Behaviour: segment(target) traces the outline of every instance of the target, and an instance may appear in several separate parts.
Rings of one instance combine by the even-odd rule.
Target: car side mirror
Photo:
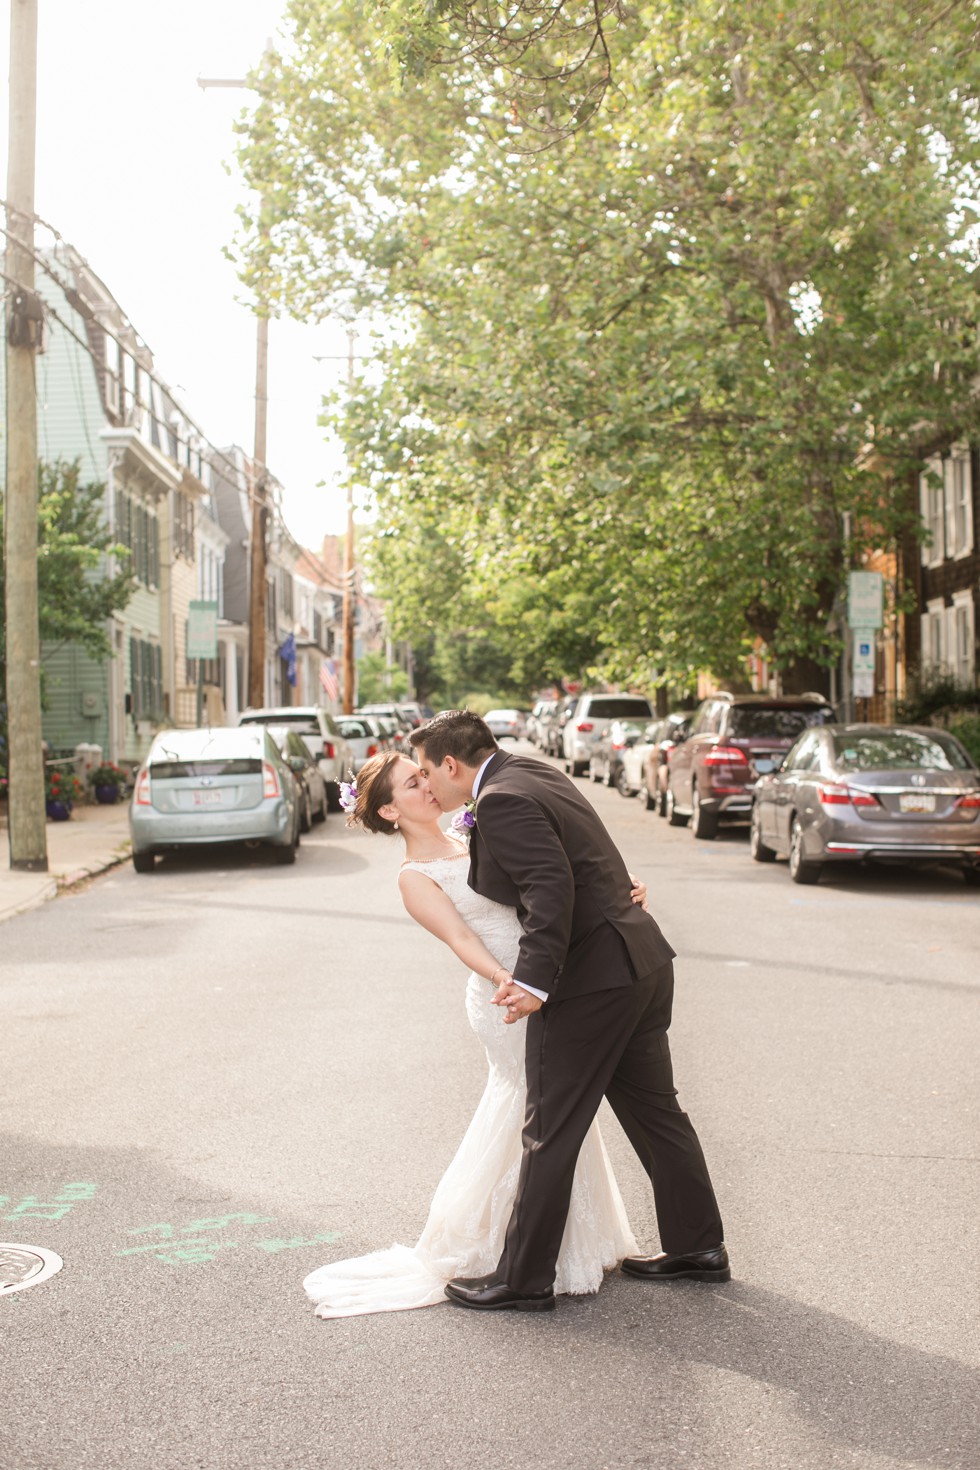
[[[289,756],[288,763],[294,772],[301,773],[305,769],[306,763],[302,757],[296,756]]]

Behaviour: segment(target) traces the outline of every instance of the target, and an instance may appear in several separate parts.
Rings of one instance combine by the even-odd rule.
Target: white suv
[[[562,734],[563,755],[566,772],[573,776],[583,775],[588,767],[595,745],[613,720],[628,720],[642,726],[654,718],[654,710],[649,700],[642,696],[629,694],[589,693],[580,697],[565,724]]]
[[[328,803],[331,810],[339,810],[340,782],[349,778],[348,774],[354,767],[354,754],[351,744],[342,733],[335,719],[328,711],[318,706],[287,706],[245,710],[239,717],[239,725],[254,724],[288,726],[299,734],[316,760],[327,786]]]

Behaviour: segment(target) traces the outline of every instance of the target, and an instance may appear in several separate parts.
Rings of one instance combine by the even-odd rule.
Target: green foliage
[[[918,520],[907,483],[924,447],[977,425],[976,236],[972,212],[980,141],[974,7],[924,0],[912,7],[821,0],[801,9],[777,0],[663,0],[626,12],[605,39],[613,85],[587,127],[566,125],[585,100],[564,77],[565,42],[535,31],[518,72],[559,78],[529,112],[525,93],[508,109],[472,47],[460,46],[455,66],[426,67],[451,35],[470,36],[490,12],[462,2],[389,6],[292,0],[295,49],[263,81],[263,104],[241,152],[246,175],[267,204],[241,238],[244,276],[270,302],[301,317],[382,310],[398,326],[379,347],[385,378],[361,384],[340,423],[357,483],[373,492],[376,520],[371,557],[377,589],[393,600],[398,635],[432,642],[445,689],[525,687],[563,672],[685,684],[700,666],[735,675],[756,639],[784,669],[801,659],[830,664],[840,650],[828,630],[847,558],[890,543]],[[491,658],[491,646],[507,655],[506,683],[466,677],[467,659]],[[842,511],[856,528],[851,548],[842,545]]]
[[[94,658],[106,658],[111,651],[105,624],[112,614],[127,605],[134,587],[129,550],[113,542],[104,523],[104,484],[81,484],[79,462],[39,465],[38,504],[38,564],[39,634],[47,654],[66,641],[76,643]],[[122,567],[114,573],[105,572],[105,556],[118,556]],[[5,668],[4,623],[0,620],[0,667]],[[5,596],[3,568],[0,564],[0,606]],[[0,536],[2,532],[3,504],[0,500]]]
[[[382,653],[373,652],[363,655],[358,662],[358,676],[357,683],[359,703],[397,702],[408,696],[408,675],[397,665],[388,665]]]
[[[896,719],[903,723],[914,724],[931,724],[938,715],[938,723],[945,723],[957,711],[980,711],[980,690],[963,687],[949,673],[937,673],[924,676],[911,686],[905,699],[896,703]]]
[[[956,737],[966,749],[975,765],[980,769],[980,715],[960,717],[951,721],[948,727],[950,733]]]

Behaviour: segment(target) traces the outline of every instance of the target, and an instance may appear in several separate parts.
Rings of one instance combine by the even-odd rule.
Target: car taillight
[[[152,805],[149,769],[143,769],[138,776],[134,792],[134,805]]]
[[[268,762],[263,762],[263,798],[278,798],[281,794],[281,790],[278,775],[273,765]]]
[[[583,721],[577,723],[575,728],[579,731],[584,733],[593,731],[594,726],[592,722]]]
[[[954,808],[971,814],[980,811],[980,790],[966,793],[957,798],[954,804]]]
[[[372,743],[367,746],[366,756],[370,757],[379,753],[379,748],[376,744]]]
[[[858,807],[872,807],[880,805],[876,796],[868,792],[851,788],[842,782],[835,784],[820,784],[817,789],[819,802],[826,806],[833,805],[848,804]]]
[[[736,747],[717,746],[707,752],[704,757],[704,764],[708,766],[733,765],[747,765],[747,760],[745,754],[742,750]]]
[[[324,741],[323,744],[323,756],[331,760],[334,756],[334,746],[332,742]]]

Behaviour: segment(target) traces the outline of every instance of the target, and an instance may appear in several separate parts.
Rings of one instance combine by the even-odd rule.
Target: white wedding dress
[[[329,1263],[312,1272],[303,1283],[319,1317],[330,1318],[418,1308],[445,1302],[444,1287],[451,1278],[480,1276],[492,1272],[500,1257],[516,1191],[521,1158],[526,1095],[524,1068],[525,1022],[505,1024],[501,1009],[490,1004],[496,988],[473,973],[467,982],[466,1005],[469,1021],[485,1049],[489,1068],[488,1083],[458,1150],[437,1187],[421,1237],[414,1247],[398,1245],[358,1258]],[[555,1281],[555,1293],[589,1293],[597,1291],[604,1271],[638,1250],[597,1123],[593,1123],[580,1152]],[[436,882],[488,949],[508,969],[516,962],[521,928],[515,911],[476,894],[467,884],[468,854],[464,847],[459,856],[405,864]]]

